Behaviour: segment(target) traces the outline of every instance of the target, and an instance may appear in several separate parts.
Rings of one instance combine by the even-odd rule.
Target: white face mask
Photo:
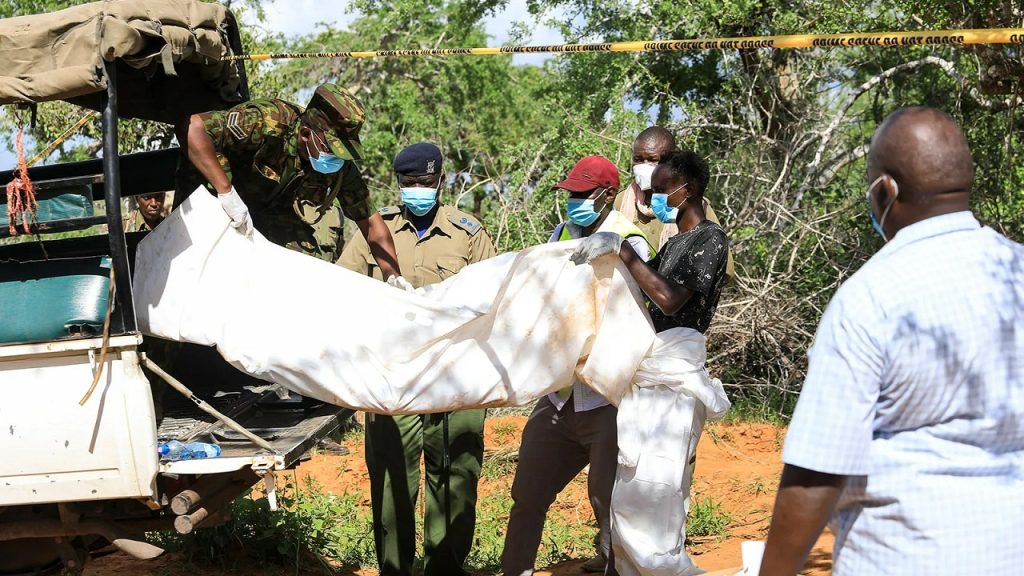
[[[641,192],[651,188],[651,181],[656,164],[652,163],[641,163],[633,165],[632,169],[634,177],[634,180]],[[635,201],[637,211],[647,219],[651,219],[655,217],[654,213],[647,204],[643,194],[637,194]]]
[[[640,164],[635,164],[632,169],[634,175],[634,179],[641,191],[647,190],[651,188],[651,181],[656,165],[648,163],[642,163]]]

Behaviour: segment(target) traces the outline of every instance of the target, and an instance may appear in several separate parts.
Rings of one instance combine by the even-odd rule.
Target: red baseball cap
[[[579,161],[575,165],[569,172],[566,179],[554,186],[557,190],[559,188],[574,192],[583,192],[593,190],[597,188],[607,188],[611,187],[617,190],[620,185],[618,170],[612,162],[603,156],[594,155],[585,157]]]

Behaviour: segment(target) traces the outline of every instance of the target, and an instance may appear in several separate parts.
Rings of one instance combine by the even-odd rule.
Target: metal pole
[[[117,304],[121,312],[122,328],[124,332],[136,332],[137,328],[131,281],[131,276],[122,221],[119,157],[118,144],[118,115],[116,63],[104,60],[104,70],[107,83],[105,103],[102,115],[102,140],[105,211],[111,259],[115,275]]]
[[[245,437],[258,446],[275,455],[280,455],[280,452],[264,439],[256,435],[235,421],[214,408],[198,397],[188,388],[143,354],[140,355],[142,365],[147,368],[162,379],[174,389],[196,404],[198,408],[222,422],[227,426]]]

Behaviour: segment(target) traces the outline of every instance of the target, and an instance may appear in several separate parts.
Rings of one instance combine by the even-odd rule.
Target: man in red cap
[[[610,545],[609,506],[617,463],[616,408],[586,385],[576,382],[538,401],[524,429],[516,473],[511,492],[513,500],[502,558],[503,573],[507,576],[532,575],[547,511],[561,490],[589,464],[588,493],[598,525],[597,556],[583,565],[585,570],[604,573]],[[641,230],[612,206],[621,185],[617,168],[610,160],[601,156],[589,156],[580,160],[555,188],[568,192],[566,207],[569,220],[556,227],[549,240],[553,242],[587,237],[597,232],[610,232],[626,240],[640,257],[646,260],[655,252]],[[610,566],[608,574],[616,574]]]

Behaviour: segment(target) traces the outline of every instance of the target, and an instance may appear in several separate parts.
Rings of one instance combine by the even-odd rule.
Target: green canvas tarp
[[[174,123],[184,114],[223,108],[246,98],[244,70],[239,62],[225,62],[223,58],[241,49],[234,19],[224,6],[190,0],[107,0],[72,7],[55,12],[0,20],[0,104],[65,100],[97,110],[101,108],[107,83],[102,61],[117,62],[117,87],[120,115]]]

